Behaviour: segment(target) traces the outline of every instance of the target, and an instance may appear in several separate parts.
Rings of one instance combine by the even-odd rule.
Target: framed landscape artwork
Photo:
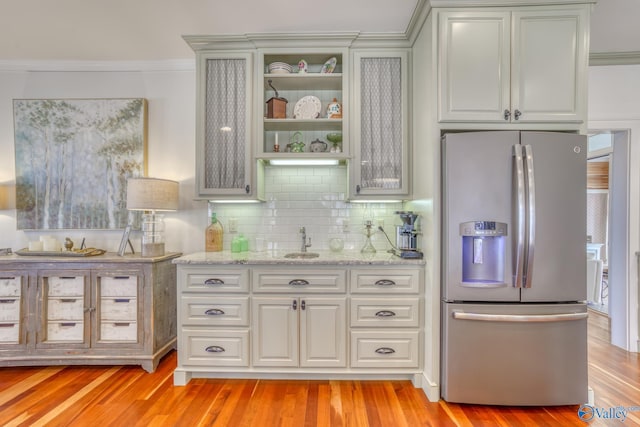
[[[22,230],[65,229],[122,229],[135,220],[139,213],[126,211],[126,185],[128,177],[146,176],[147,102],[143,98],[128,99],[24,99],[14,100],[14,112],[17,228]]]

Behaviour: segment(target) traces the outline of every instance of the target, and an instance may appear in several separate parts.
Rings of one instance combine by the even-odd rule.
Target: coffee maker
[[[416,223],[418,215],[410,211],[397,211],[394,213],[398,215],[402,221],[401,225],[396,226],[396,246],[394,249],[394,253],[401,258],[407,258],[420,259],[423,257],[423,253],[418,250],[417,239],[419,232],[418,232]]]

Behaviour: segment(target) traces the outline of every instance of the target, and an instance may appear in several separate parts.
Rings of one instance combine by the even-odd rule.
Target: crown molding
[[[640,51],[632,51],[628,52],[592,52],[589,56],[589,66],[623,65],[635,65],[640,64]]]
[[[182,59],[180,60],[140,61],[92,61],[70,60],[0,60],[0,71],[29,72],[137,72],[172,71],[195,71],[195,59]]]

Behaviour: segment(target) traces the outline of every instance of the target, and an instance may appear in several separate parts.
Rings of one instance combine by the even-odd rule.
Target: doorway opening
[[[611,129],[591,132],[589,136],[587,202],[587,251],[588,299],[589,307],[606,314],[610,319],[612,343],[625,348],[628,319],[627,301],[630,265],[628,254],[630,249],[629,208],[629,163],[630,133],[629,129],[615,130]]]

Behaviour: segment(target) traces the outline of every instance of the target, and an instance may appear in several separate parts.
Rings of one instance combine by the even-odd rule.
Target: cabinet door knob
[[[292,305],[292,307],[294,311],[297,310],[297,300],[294,299]]]
[[[206,310],[204,314],[213,316],[224,315],[225,313],[222,309],[212,308],[214,309],[210,309]]]
[[[511,112],[507,109],[505,109],[503,115],[504,115],[504,119],[505,121],[509,121],[511,114]]]
[[[306,308],[306,304],[305,300],[302,300],[301,303],[301,310],[305,310]]]
[[[391,348],[387,347],[382,347],[377,349],[374,351],[378,354],[386,355],[395,353],[395,350]]]
[[[520,117],[522,113],[517,109],[516,109],[514,113],[514,116],[515,120],[519,120],[519,116]]]
[[[215,346],[209,346],[205,348],[205,351],[211,353],[220,353],[225,352],[225,349],[223,347],[214,345]]]
[[[246,195],[247,194],[251,193],[250,192],[250,185],[246,185],[245,188]]]
[[[360,194],[361,190],[361,186],[360,185],[356,185],[356,193],[359,194]]]
[[[212,278],[205,280],[204,284],[207,285],[223,285],[225,284],[224,280],[216,278]]]

